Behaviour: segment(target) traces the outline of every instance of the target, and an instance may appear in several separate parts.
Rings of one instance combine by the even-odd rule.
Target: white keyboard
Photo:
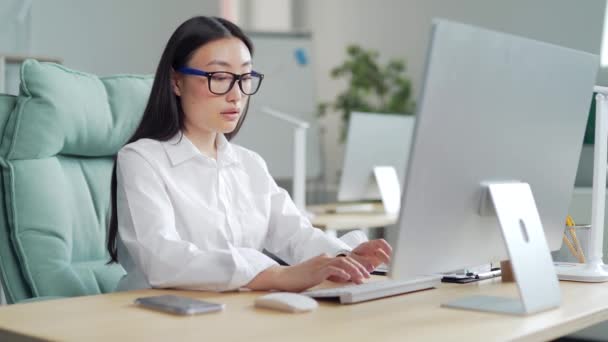
[[[396,295],[432,288],[436,287],[441,281],[441,276],[423,276],[402,280],[394,280],[390,279],[365,283],[358,285],[354,284],[337,288],[319,289],[302,292],[301,294],[316,298],[338,298],[341,304],[347,304],[366,301]]]

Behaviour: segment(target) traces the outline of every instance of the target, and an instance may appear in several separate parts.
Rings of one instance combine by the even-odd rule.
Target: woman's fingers
[[[333,277],[335,277],[343,281],[347,281],[351,279],[351,277],[347,272],[342,269],[341,268],[329,265],[322,270],[323,279],[327,279]]]
[[[350,280],[358,284],[362,283],[364,278],[365,278],[365,274],[368,274],[359,263],[348,257],[335,257],[330,263],[331,266],[339,267],[350,275]]]
[[[389,260],[392,253],[392,247],[383,239],[372,240],[373,244],[374,242],[374,247],[377,248],[382,249],[387,256],[389,256]]]
[[[358,260],[366,269],[368,272],[368,273],[373,271],[375,269],[376,265],[376,263],[368,258],[364,258],[364,260]]]
[[[350,255],[352,256],[351,257],[357,261],[362,265],[363,265],[368,272],[372,272],[375,268],[378,263],[380,262],[376,262],[375,257],[371,257],[359,255],[354,253]]]
[[[377,249],[374,254],[380,261],[387,264],[390,262],[390,258],[389,254],[386,253],[385,250],[381,249]]]
[[[358,260],[350,256],[346,257],[346,260],[355,266],[365,278],[369,278],[370,276],[368,269]]]

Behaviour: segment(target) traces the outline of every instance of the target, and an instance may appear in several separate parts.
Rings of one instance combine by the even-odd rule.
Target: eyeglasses
[[[254,95],[259,89],[265,75],[253,71],[246,73],[240,75],[225,71],[209,72],[187,67],[183,67],[176,70],[179,72],[188,75],[207,77],[209,89],[211,93],[218,95],[225,95],[231,90],[237,81],[241,92],[246,95]]]

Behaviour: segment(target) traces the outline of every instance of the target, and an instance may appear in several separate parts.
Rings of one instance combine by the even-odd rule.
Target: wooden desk
[[[340,203],[328,203],[330,204],[316,205],[307,207],[308,211],[318,214],[311,218],[311,222],[313,226],[334,234],[338,230],[361,229],[376,228],[389,226],[397,222],[397,216],[386,214],[381,204],[376,204],[374,211],[370,212],[352,213],[331,213]]]
[[[423,340],[446,341],[489,340],[520,340],[541,341],[559,337],[608,319],[608,284],[592,284],[561,282],[563,302],[560,308],[527,317],[517,317],[441,308],[440,303],[467,295],[479,294],[515,296],[515,283],[504,284],[497,279],[463,285],[442,284],[440,288],[351,305],[322,302],[317,311],[301,314],[290,314],[252,307],[254,300],[262,292],[222,293],[164,290],[145,290],[14,305],[0,308],[0,340],[36,338],[67,341],[114,341],[118,340],[167,341],[383,341]],[[172,293],[226,303],[224,312],[183,317],[142,309],[132,304],[136,297]]]

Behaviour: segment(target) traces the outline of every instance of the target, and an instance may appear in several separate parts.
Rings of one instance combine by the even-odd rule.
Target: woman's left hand
[[[361,264],[370,272],[382,263],[389,264],[392,253],[392,247],[383,239],[378,239],[372,240],[359,244],[351,253],[350,256]]]

